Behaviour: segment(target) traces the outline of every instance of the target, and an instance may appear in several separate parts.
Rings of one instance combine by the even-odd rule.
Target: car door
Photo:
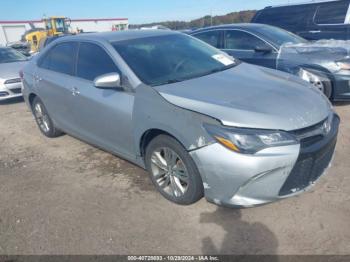
[[[276,68],[277,52],[275,48],[265,41],[255,35],[245,31],[234,29],[230,30],[224,30],[224,51],[230,55],[239,59],[245,62],[275,69]]]
[[[345,40],[349,39],[349,21],[350,17],[349,6],[349,1],[332,1],[334,2],[320,3],[316,8],[313,18],[310,22],[308,29],[308,34],[306,38],[311,40],[330,39]]]
[[[74,116],[75,125],[79,131],[78,136],[100,147],[124,156],[128,158],[134,158],[134,144],[132,134],[132,116],[134,101],[134,92],[128,92],[122,88],[118,89],[99,89],[94,86],[94,79],[99,76],[109,73],[121,73],[116,64],[106,49],[102,46],[96,43],[88,42],[81,42],[79,48],[77,61],[76,78],[71,84],[75,91],[72,97],[72,112]]]
[[[63,42],[54,46],[43,55],[39,60],[37,69],[34,77],[37,94],[43,102],[53,120],[57,126],[67,132],[73,131],[74,121],[71,113],[72,91],[69,83],[74,80],[75,68],[75,63],[78,46],[78,42]]]

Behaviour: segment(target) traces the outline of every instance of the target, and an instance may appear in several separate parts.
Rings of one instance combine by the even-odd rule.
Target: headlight
[[[281,131],[253,129],[237,128],[231,128],[220,126],[208,124],[204,124],[204,127],[208,133],[216,139],[219,143],[228,148],[236,152],[247,154],[253,154],[265,148],[298,144],[298,140],[292,135],[286,132]]]
[[[6,80],[4,84],[9,84],[20,83],[21,82],[21,78],[14,78],[16,79],[12,79]]]
[[[318,87],[318,85],[322,84],[322,77],[321,77],[316,74],[302,68],[302,69],[299,70],[298,74],[300,78],[312,84],[317,87]]]
[[[350,61],[349,59],[345,59],[343,60],[339,60],[335,62],[338,68],[338,70],[350,70]]]
[[[325,76],[322,75],[322,73],[318,73],[311,70],[309,70],[301,68],[298,73],[299,77],[304,80],[308,82],[317,89],[323,93],[325,93],[325,90],[327,83],[331,84],[330,81],[330,79]]]

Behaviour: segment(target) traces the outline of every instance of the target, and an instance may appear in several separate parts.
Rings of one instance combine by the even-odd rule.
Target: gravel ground
[[[201,254],[350,254],[350,104],[336,104],[336,110],[342,119],[335,160],[332,167],[312,190],[300,196],[257,208],[237,210],[218,207],[203,200],[191,206],[185,207],[175,205],[162,198],[154,189],[145,171],[123,160],[90,146],[67,135],[56,139],[48,139],[41,135],[29,111],[22,100],[0,103],[0,254]]]

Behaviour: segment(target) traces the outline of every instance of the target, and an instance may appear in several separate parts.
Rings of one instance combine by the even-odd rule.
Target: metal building
[[[123,30],[128,29],[129,24],[127,18],[104,18],[100,19],[72,19],[70,27],[73,32],[76,32],[77,30],[81,30],[84,32],[102,32],[116,30]],[[44,28],[44,24],[42,20],[22,20],[18,21],[0,21],[0,45],[4,45],[15,42],[20,41],[23,34],[34,27],[39,28]]]

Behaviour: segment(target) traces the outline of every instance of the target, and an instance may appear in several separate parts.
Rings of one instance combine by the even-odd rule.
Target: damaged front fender
[[[215,119],[192,111],[181,108],[172,104],[167,101],[154,89],[142,84],[137,87],[135,93],[135,105],[133,113],[133,118],[135,150],[140,160],[142,157],[142,139],[147,132],[152,132],[153,130],[157,132],[161,131],[169,134],[175,138],[189,151],[197,149],[206,146],[215,142],[213,138],[203,129],[203,123],[218,123]]]
[[[350,63],[348,68],[343,64],[350,62],[350,41],[334,40],[320,40],[320,41],[295,44],[289,43],[282,45],[279,51],[277,59],[277,69],[288,72],[293,74],[297,74],[297,69],[306,65],[313,65],[331,73],[337,73],[341,72],[349,75]]]

